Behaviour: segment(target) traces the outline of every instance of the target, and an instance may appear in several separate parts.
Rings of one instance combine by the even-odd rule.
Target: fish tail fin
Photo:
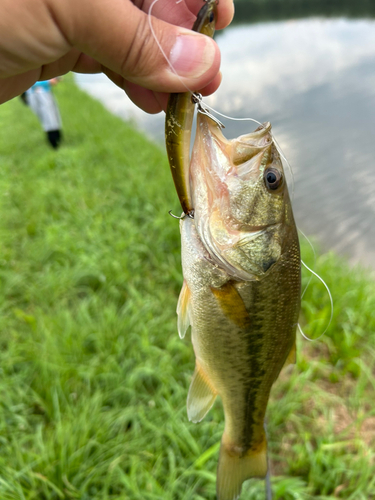
[[[236,500],[241,494],[242,483],[246,480],[255,477],[264,478],[267,472],[267,449],[265,435],[262,442],[255,450],[251,449],[247,451],[245,455],[238,451],[235,446],[231,445],[225,440],[225,432],[221,443],[219,460],[217,474],[217,500]]]

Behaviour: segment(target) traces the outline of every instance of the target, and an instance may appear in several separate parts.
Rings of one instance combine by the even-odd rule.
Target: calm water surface
[[[333,249],[349,257],[350,261],[375,268],[375,20],[312,19],[235,26],[227,29],[216,38],[222,52],[223,83],[217,93],[205,101],[214,108],[233,117],[251,117],[261,122],[271,121],[276,138],[293,168],[294,178],[294,212],[299,226],[304,232],[316,236],[325,249]],[[134,122],[151,137],[163,143],[164,115],[148,116],[131,104],[125,95],[103,76],[80,75],[77,79],[80,85],[100,100],[113,112]],[[230,138],[255,129],[251,122],[232,122],[225,120],[225,134]]]

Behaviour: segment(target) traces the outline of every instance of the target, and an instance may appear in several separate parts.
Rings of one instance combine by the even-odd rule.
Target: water
[[[340,18],[310,18],[304,19],[232,26],[216,37],[222,53],[222,70],[224,77],[220,89],[205,102],[224,113],[236,117],[252,117],[262,122],[271,121],[275,135],[293,169],[295,181],[294,192],[294,212],[299,226],[305,233],[316,236],[324,249],[333,249],[349,258],[350,262],[375,267],[375,29],[375,21],[363,19],[351,20]],[[103,102],[113,112],[126,119],[132,120],[153,139],[163,142],[164,115],[150,116],[134,107],[121,90],[116,88],[102,75],[82,75],[77,78],[80,85]],[[252,122],[225,122],[227,137],[234,137],[254,129]]]

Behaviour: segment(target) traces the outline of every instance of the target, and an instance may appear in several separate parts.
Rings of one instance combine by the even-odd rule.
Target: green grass
[[[185,400],[195,360],[188,336],[183,342],[177,336],[175,309],[182,280],[178,222],[168,216],[168,210],[179,211],[164,152],[74,87],[68,78],[56,88],[64,124],[64,144],[57,153],[48,148],[35,116],[17,99],[0,107],[0,186],[1,200],[0,241],[0,499],[164,500],[214,500],[218,446],[223,428],[223,414],[219,401],[203,422],[197,425],[187,422]],[[269,444],[275,499],[343,498],[352,500],[375,498],[375,421],[374,396],[375,300],[374,281],[360,269],[351,269],[333,254],[319,256],[315,269],[329,283],[335,303],[333,322],[323,340],[312,344],[298,338],[298,366],[282,374],[273,392],[268,414]],[[329,315],[329,302],[322,286],[312,284],[303,301],[302,323],[307,334],[317,337]],[[252,479],[243,489],[242,499],[264,499],[264,482]],[[311,255],[304,259],[311,265]]]

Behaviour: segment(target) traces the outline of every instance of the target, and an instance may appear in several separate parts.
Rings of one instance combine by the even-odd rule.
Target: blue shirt
[[[49,91],[51,86],[49,80],[45,80],[47,81],[38,81],[30,88],[33,90],[35,90],[37,88],[44,91]]]

